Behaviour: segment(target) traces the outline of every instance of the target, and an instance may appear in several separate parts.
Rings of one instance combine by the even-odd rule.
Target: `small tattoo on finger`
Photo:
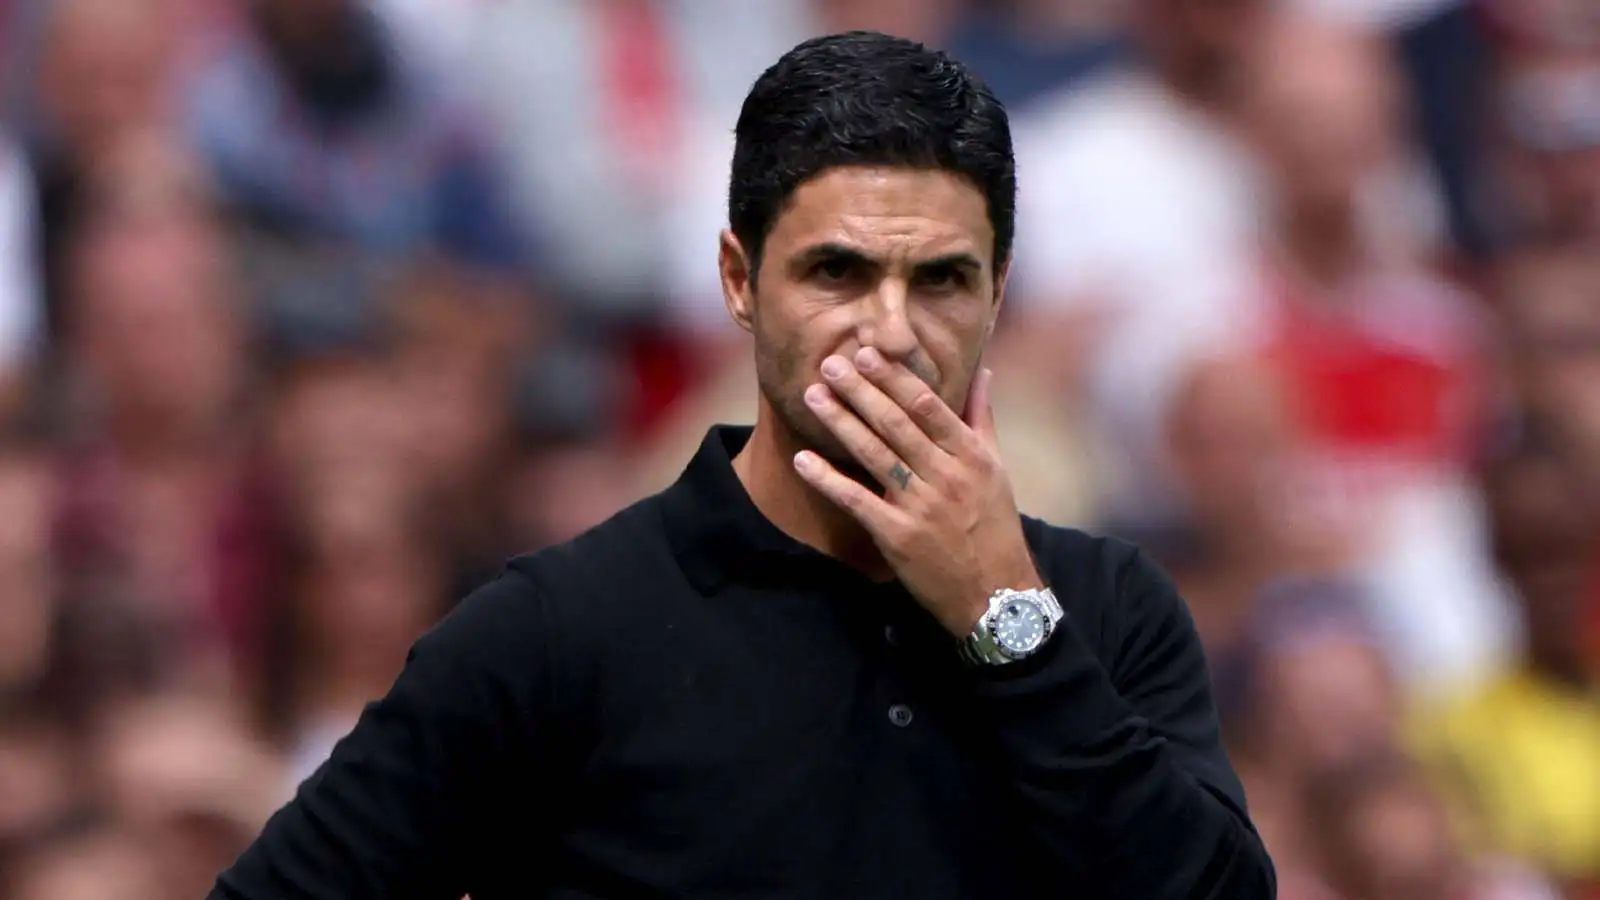
[[[906,489],[912,474],[902,463],[896,462],[889,473],[889,477],[895,481],[902,490]]]

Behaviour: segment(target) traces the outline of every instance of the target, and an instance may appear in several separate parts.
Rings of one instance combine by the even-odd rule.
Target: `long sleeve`
[[[1084,897],[1137,897],[1143,900],[1268,900],[1275,896],[1275,870],[1246,812],[1242,787],[1223,750],[1205,659],[1189,613],[1168,577],[1127,544],[1100,542],[1097,559],[1085,568],[1081,554],[1046,574],[1069,613],[1040,657],[980,674],[974,691],[981,710],[999,738],[1000,753],[1026,816],[1067,892]],[[1099,603],[1075,602],[1074,590],[1106,598]]]
[[[493,841],[494,799],[513,795],[514,771],[528,764],[531,738],[519,723],[538,721],[536,703],[540,655],[527,627],[536,601],[529,580],[511,570],[474,593],[412,647],[405,667],[386,696],[366,708],[357,724],[233,866],[219,877],[211,900],[457,900],[469,890],[475,859]]]

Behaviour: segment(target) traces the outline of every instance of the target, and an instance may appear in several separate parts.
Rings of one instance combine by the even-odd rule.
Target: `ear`
[[[753,333],[754,301],[754,284],[756,273],[752,267],[750,257],[730,230],[724,229],[719,236],[719,272],[726,308],[732,320],[746,332]]]
[[[998,321],[1004,303],[1011,265],[1011,261],[1008,257],[998,268],[995,278],[995,294],[986,329],[986,338],[992,335]]]

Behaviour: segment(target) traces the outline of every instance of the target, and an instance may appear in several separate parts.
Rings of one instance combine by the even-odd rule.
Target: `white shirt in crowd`
[[[17,146],[0,132],[0,372],[11,371],[30,355],[39,336],[40,320],[40,296],[35,261],[35,199],[32,179]]]

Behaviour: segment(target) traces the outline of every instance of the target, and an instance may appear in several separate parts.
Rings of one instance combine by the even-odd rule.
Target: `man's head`
[[[1526,424],[1508,447],[1488,463],[1482,480],[1490,519],[1490,541],[1493,560],[1515,588],[1524,618],[1530,662],[1547,676],[1581,683],[1591,677],[1584,644],[1582,615],[1592,587],[1600,533],[1580,459],[1558,426],[1535,421]]]
[[[1241,110],[1246,132],[1262,156],[1271,186],[1284,205],[1300,212],[1318,213],[1352,207],[1374,175],[1389,167],[1399,144],[1405,99],[1384,36],[1371,30],[1323,21],[1312,15],[1277,15],[1245,55]]]
[[[1261,28],[1268,23],[1279,5],[1278,0],[1138,0],[1126,5],[1136,46],[1168,86],[1190,99],[1207,104],[1227,102],[1241,85],[1245,59]]]
[[[840,463],[846,454],[801,400],[824,358],[870,346],[911,368],[960,413],[1000,305],[1014,229],[1015,173],[1007,114],[989,89],[955,60],[913,42],[865,31],[809,40],[790,51],[758,79],[745,102],[737,126],[729,194],[730,229],[722,234],[720,264],[726,302],[734,320],[754,336],[763,412],[803,444]]]

